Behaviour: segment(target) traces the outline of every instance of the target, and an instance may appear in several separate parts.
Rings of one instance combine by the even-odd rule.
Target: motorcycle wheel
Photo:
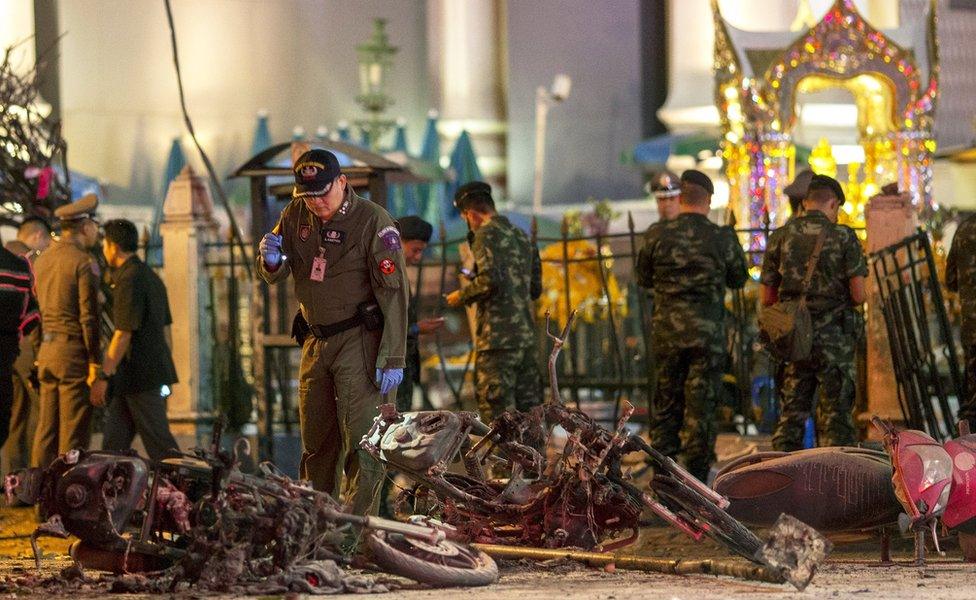
[[[695,490],[674,478],[663,476],[655,476],[652,486],[654,492],[668,508],[691,519],[705,523],[708,527],[707,535],[741,556],[755,562],[759,550],[764,544],[754,533],[725,511]]]
[[[386,571],[435,587],[468,587],[488,585],[498,580],[498,569],[493,559],[484,553],[462,544],[446,540],[431,544],[394,533],[376,531],[369,534],[367,538],[375,562]]]

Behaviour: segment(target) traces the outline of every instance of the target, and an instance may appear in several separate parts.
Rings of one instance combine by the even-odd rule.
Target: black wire
[[[170,31],[171,44],[180,100],[181,109],[187,129],[199,153],[207,171],[208,175],[220,201],[228,216],[232,235],[239,247],[244,260],[242,260],[249,278],[253,277],[250,264],[247,258],[242,234],[239,228],[228,200],[208,156],[197,139],[186,105],[181,73],[181,69],[178,54],[176,35],[170,0],[164,0],[165,7]]]

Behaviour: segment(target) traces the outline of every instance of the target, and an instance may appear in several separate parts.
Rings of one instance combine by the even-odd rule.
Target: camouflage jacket
[[[637,282],[653,291],[652,341],[655,351],[700,347],[722,348],[724,344],[725,288],[742,288],[748,277],[745,256],[733,229],[711,223],[705,215],[682,213],[675,220],[653,224],[645,235],[644,244],[638,254],[636,269]]]
[[[763,259],[760,283],[778,290],[778,296],[781,301],[797,300],[802,292],[802,286],[808,263],[820,232],[827,227],[827,232],[820,255],[806,294],[807,304],[816,327],[837,323],[854,315],[849,282],[852,277],[867,275],[866,262],[862,247],[854,231],[849,226],[832,223],[821,211],[813,210],[791,220],[770,237]]]
[[[976,215],[967,218],[959,226],[954,236],[946,264],[946,285],[948,289],[959,293],[962,322],[961,340],[964,345],[976,345]]]
[[[475,275],[470,285],[462,289],[461,298],[464,304],[477,303],[476,320],[477,351],[524,347],[535,343],[535,325],[533,315],[533,303],[541,294],[541,260],[538,252],[525,233],[516,227],[505,216],[497,215],[474,232],[471,249],[475,259]]]

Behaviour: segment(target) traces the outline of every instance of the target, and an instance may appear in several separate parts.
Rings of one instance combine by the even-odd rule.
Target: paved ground
[[[800,594],[787,585],[759,584],[712,576],[678,576],[622,571],[609,572],[559,560],[540,567],[518,562],[503,563],[501,582],[491,587],[461,591],[425,590],[409,585],[387,597],[426,599],[454,598],[503,600],[562,599],[601,599],[648,598],[701,600],[720,599],[839,598],[908,600],[969,599],[974,598],[973,585],[976,565],[962,563],[960,551],[949,541],[946,557],[936,557],[923,577],[916,568],[907,566],[877,567],[877,544],[870,539],[855,543],[841,543],[807,590]],[[28,535],[32,527],[30,509],[0,509],[0,580],[28,577],[33,571]],[[698,545],[671,529],[651,527],[644,530],[633,550],[647,556],[699,558],[725,557],[724,550],[708,541]],[[65,554],[70,541],[44,538],[45,572],[53,573],[70,564]],[[911,556],[910,540],[896,540],[893,557],[907,562]],[[104,594],[72,592],[72,598],[104,598]],[[30,597],[43,595],[31,592]]]

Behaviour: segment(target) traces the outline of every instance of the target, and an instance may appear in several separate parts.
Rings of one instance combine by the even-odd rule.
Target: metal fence
[[[585,236],[571,235],[565,226],[558,237],[540,237],[532,226],[532,240],[542,251],[548,291],[540,303],[540,312],[548,307],[560,316],[588,302],[593,319],[581,319],[571,332],[559,371],[559,387],[564,399],[609,422],[616,418],[624,400],[638,407],[637,419],[648,416],[654,388],[653,352],[650,346],[651,301],[646,291],[635,285],[634,268],[643,237],[628,216],[625,232]],[[207,245],[206,264],[210,281],[208,315],[214,342],[213,369],[215,408],[238,416],[239,422],[256,418],[262,455],[274,456],[274,440],[297,436],[297,377],[301,353],[289,334],[297,306],[290,283],[270,287],[258,280],[253,286],[246,278],[243,261],[253,261],[253,245],[248,244],[246,256],[226,241]],[[468,316],[463,309],[447,308],[442,297],[459,286],[465,238],[447,239],[444,230],[422,264],[409,268],[418,316],[448,316],[448,328],[422,339],[421,354],[427,360],[420,395],[424,407],[473,408],[473,359]],[[752,279],[743,290],[730,291],[727,297],[728,352],[720,414],[730,427],[736,414],[768,431],[775,416],[773,365],[756,343],[757,283]],[[748,247],[754,278],[771,229],[737,229],[741,242]],[[892,294],[915,303],[888,309],[904,311],[930,305],[934,287],[929,282],[918,289],[910,288]],[[875,259],[872,265],[910,274],[927,255],[906,266],[893,263],[896,252],[886,261]],[[538,341],[539,363],[544,364],[549,344],[540,326]],[[160,267],[160,254],[147,247],[145,254],[151,266]],[[590,289],[577,284],[580,271],[592,277]],[[949,355],[948,362],[958,378],[956,359]],[[889,284],[900,279],[889,273]],[[922,366],[933,364],[923,355]],[[888,335],[904,335],[903,328]],[[949,414],[939,405],[938,414]],[[913,239],[919,245],[924,234]]]
[[[920,229],[916,234],[870,255],[872,268],[880,293],[880,306],[887,330],[898,389],[898,397],[904,419],[908,427],[924,430],[937,439],[947,439],[954,436],[956,430],[950,398],[962,398],[963,383],[954,339],[928,234]]]

